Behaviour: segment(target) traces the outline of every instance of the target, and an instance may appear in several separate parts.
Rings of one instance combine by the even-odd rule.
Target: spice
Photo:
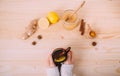
[[[95,39],[96,35],[95,31],[90,31],[89,34],[93,39],[94,37]]]
[[[40,35],[37,36],[38,39],[42,39],[42,36]]]
[[[37,30],[38,25],[37,24],[37,19],[34,20],[30,22],[30,23],[25,30],[25,33],[23,34],[22,39],[26,40],[27,39],[34,34]]]
[[[36,45],[37,44],[35,40],[34,42],[33,40],[32,45]]]
[[[86,24],[82,18],[81,23],[79,31],[81,32],[81,35],[84,35],[85,31],[85,24]]]
[[[91,38],[95,38],[96,37],[96,33],[91,27],[88,23],[87,26],[88,24],[89,35]]]
[[[96,42],[92,42],[92,45],[95,46],[98,44]]]

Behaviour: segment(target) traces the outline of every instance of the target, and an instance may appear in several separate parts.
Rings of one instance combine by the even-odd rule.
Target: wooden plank
[[[88,38],[88,35],[82,36],[80,36],[79,27],[79,26],[73,30],[72,31],[68,31],[64,29],[62,25],[62,20],[57,23],[52,25],[48,28],[49,29],[43,30],[39,28],[37,32],[31,37],[27,40],[21,40],[20,37],[21,33],[25,32],[25,28],[30,22],[30,21],[36,18],[45,17],[49,11],[56,11],[61,17],[65,9],[76,9],[82,1],[83,0],[70,0],[72,1],[64,0],[66,1],[58,0],[53,1],[51,0],[34,0],[1,0],[0,3],[0,76],[46,76],[47,62],[47,56],[56,48],[61,47],[66,48],[69,46],[73,47],[72,48],[74,60],[74,66],[75,64],[74,73],[78,76],[120,76],[120,29],[119,31],[120,25],[120,1],[118,0],[86,0],[86,3],[84,7],[80,9],[78,13],[78,17],[83,19],[95,30],[97,34],[97,38],[93,39]],[[38,40],[37,38],[38,35],[42,35],[44,39]],[[97,42],[97,46],[93,46],[90,44],[94,41],[95,41]],[[37,45],[33,46],[31,41],[36,41]]]

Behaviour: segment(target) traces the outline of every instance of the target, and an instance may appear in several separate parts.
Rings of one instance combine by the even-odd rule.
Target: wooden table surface
[[[51,51],[59,47],[66,48],[69,46],[73,47],[72,48],[74,60],[74,66],[75,64],[74,73],[78,76],[120,76],[120,0],[85,0],[86,2],[84,6],[80,10],[78,13],[78,17],[85,20],[87,24],[90,24],[92,28],[96,31],[97,35],[98,36],[94,39],[90,39],[85,36],[81,36],[79,30],[79,26],[73,30],[71,31],[65,30],[62,25],[61,21],[55,24],[51,25],[48,29],[44,30],[43,30],[39,28],[35,34],[27,40],[24,40],[20,39],[20,35],[25,31],[25,27],[29,24],[31,20],[42,17],[46,17],[47,13],[51,11],[56,11],[61,17],[63,12],[63,11],[69,9],[75,9],[81,4],[82,0],[0,0],[0,76],[46,76],[46,68],[47,58]],[[38,40],[36,36],[41,35],[44,37],[40,40]],[[90,44],[94,41],[97,42],[97,46],[93,46]],[[35,46],[31,45],[32,41],[36,41],[37,43]]]

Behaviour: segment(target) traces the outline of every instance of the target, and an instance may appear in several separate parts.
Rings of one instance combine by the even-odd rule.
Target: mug
[[[67,60],[67,53],[70,51],[71,47],[66,48],[68,49],[58,48],[57,48],[53,51],[52,56],[53,60],[55,64],[61,63]]]

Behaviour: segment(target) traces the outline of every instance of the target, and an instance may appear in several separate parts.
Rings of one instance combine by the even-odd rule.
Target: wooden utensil
[[[71,17],[72,19],[72,16],[76,14],[80,9],[81,8],[82,8],[85,3],[85,1],[83,1],[83,2],[76,10],[72,15],[65,19],[67,20],[64,21],[68,21]]]

